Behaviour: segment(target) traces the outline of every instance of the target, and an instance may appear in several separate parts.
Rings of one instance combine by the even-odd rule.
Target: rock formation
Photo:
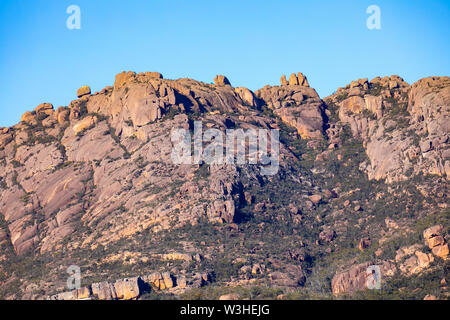
[[[89,86],[83,86],[79,88],[77,92],[77,97],[80,98],[84,96],[89,95],[91,94],[91,90]]]
[[[20,123],[0,130],[0,298],[73,300],[82,299],[139,299],[150,295],[170,293],[177,297],[214,282],[222,286],[269,286],[285,293],[300,290],[309,294],[352,294],[367,289],[367,267],[378,265],[384,282],[396,271],[403,277],[420,277],[436,272],[448,262],[448,210],[450,82],[448,77],[425,78],[411,85],[398,76],[356,80],[322,100],[301,73],[280,77],[281,86],[266,86],[254,92],[244,87],[233,87],[225,76],[217,76],[212,84],[190,79],[166,79],[158,72],[129,72],[118,73],[113,84],[93,94],[89,87],[82,87],[69,105],[55,108],[49,103],[43,103],[22,115]],[[280,155],[278,172],[272,176],[263,175],[258,164],[173,164],[171,130],[182,128],[193,134],[195,121],[201,121],[204,129],[213,128],[224,134],[231,129],[280,130]],[[66,292],[63,268],[73,264],[82,266],[85,287]],[[439,298],[446,297],[447,287],[443,283],[435,293],[426,288],[406,288],[421,299],[432,294]],[[208,145],[225,144],[218,139]],[[422,235],[426,245],[416,242]]]
[[[372,275],[372,273],[368,272],[368,268],[373,265],[379,267],[381,275],[381,281],[383,277],[390,276],[394,275],[395,271],[395,266],[388,262],[384,261],[380,261],[374,263],[368,262],[351,266],[348,270],[337,272],[333,278],[331,283],[332,289],[333,294],[337,295],[345,293],[351,294],[361,290],[367,289],[367,283],[368,277]]]
[[[423,234],[429,248],[431,249],[433,254],[438,257],[445,260],[449,254],[449,247],[443,236],[441,235],[442,229],[443,229],[441,225],[435,225],[425,230]]]
[[[229,81],[226,76],[222,75],[218,75],[214,78],[214,82],[216,86],[220,86],[231,85]]]
[[[309,87],[309,84],[307,78],[300,72],[298,72],[297,75],[294,73],[291,74],[289,78],[289,81],[286,80],[286,76],[284,75],[283,74],[280,80],[281,86],[300,86]]]
[[[376,78],[370,81],[366,79],[360,79],[343,88],[339,88],[335,94],[325,99],[331,105],[337,105],[340,120],[344,123],[350,125],[353,135],[362,138],[365,143],[369,162],[361,165],[367,172],[370,179],[393,181],[405,180],[407,172],[412,171],[413,175],[423,172],[446,176],[450,165],[446,152],[449,140],[449,92],[449,77],[438,77],[422,79],[411,87],[398,76],[392,76],[383,78]],[[439,109],[439,117],[432,116]]]

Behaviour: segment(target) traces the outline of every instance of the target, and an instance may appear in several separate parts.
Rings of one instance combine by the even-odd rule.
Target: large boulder
[[[41,113],[49,115],[53,113],[54,109],[52,104],[50,103],[43,103],[39,105],[33,111],[37,114]]]
[[[36,115],[29,111],[26,111],[21,117],[20,121],[28,124],[33,125],[37,123]]]
[[[91,88],[88,86],[84,86],[80,87],[77,91],[77,97],[80,98],[84,96],[92,94],[91,93]]]
[[[297,75],[298,82],[300,86],[302,86],[309,87],[309,83],[308,82],[307,77],[300,72],[298,72]]]
[[[231,85],[231,84],[227,78],[226,76],[222,75],[218,75],[214,78],[214,82],[216,86],[220,86]]]
[[[86,300],[90,298],[91,294],[91,290],[90,286],[86,287],[83,287],[79,289],[77,289],[73,291],[73,295],[76,300]]]
[[[140,296],[139,284],[138,282],[139,280],[138,276],[134,278],[127,278],[115,281],[114,288],[118,299],[124,300],[128,300],[135,299]]]
[[[221,223],[221,222],[232,223],[235,215],[235,205],[234,201],[230,199],[231,200],[216,200],[209,206],[207,210],[207,214],[210,220]]]
[[[252,91],[244,87],[237,87],[238,88],[235,88],[236,93],[237,93],[244,103],[251,107],[255,107],[255,99],[254,95]]]
[[[60,125],[64,125],[69,119],[70,114],[70,110],[61,106],[56,111],[56,118],[59,124]]]
[[[146,72],[145,75],[150,78],[161,79],[163,79],[163,75],[161,73],[157,72]]]
[[[444,238],[441,234],[443,228],[442,225],[435,225],[424,230],[423,235],[429,248],[431,249],[434,255],[443,259],[447,259],[449,254],[449,247]]]
[[[114,90],[116,90],[120,88],[126,84],[126,83],[131,81],[135,79],[136,77],[136,73],[131,71],[125,72],[124,70],[123,72],[116,75],[114,85]]]
[[[293,265],[289,265],[282,271],[276,271],[269,274],[269,278],[272,285],[276,287],[291,288],[296,288],[304,285],[306,281],[306,277],[304,272],[301,266]]]
[[[149,284],[154,288],[158,290],[162,290],[169,289],[173,287],[174,287],[174,283],[172,275],[168,272],[161,273],[157,272],[152,274],[142,277],[142,279],[144,282]]]
[[[113,300],[117,299],[117,295],[116,293],[115,286],[105,281],[106,282],[95,283],[91,285],[93,295],[98,296],[96,297],[100,300]]]
[[[381,282],[385,276],[390,276],[394,275],[396,269],[395,265],[389,262],[383,261],[373,263],[371,262],[360,263],[362,264],[353,265],[349,268],[343,271],[338,271],[335,275],[332,280],[332,291],[335,295],[347,293],[350,294],[363,290],[367,288],[367,281],[372,273],[369,267],[375,265],[379,267],[381,274]]]
[[[292,86],[299,85],[298,79],[295,73],[292,73],[289,78],[289,85]]]

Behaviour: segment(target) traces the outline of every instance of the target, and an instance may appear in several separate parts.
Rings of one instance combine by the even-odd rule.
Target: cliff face
[[[449,110],[450,94],[449,85],[450,77],[439,77],[425,78],[410,86],[397,76],[393,76],[389,78],[375,78],[369,82],[365,79],[355,81],[345,88],[340,88],[336,93],[324,100],[338,107],[339,118],[342,122],[350,125],[353,135],[362,138],[369,161],[362,164],[362,169],[368,173],[369,179],[386,180],[387,182],[407,179],[407,173],[414,175],[421,173],[449,176],[450,165],[449,156]]]
[[[64,275],[58,266],[74,264],[84,266],[88,283],[168,271],[164,254],[181,257],[198,255],[198,259],[170,259],[169,267],[181,278],[201,279],[204,272],[211,275],[194,283],[206,284],[212,281],[247,285],[259,281],[269,286],[291,288],[308,285],[308,279],[314,279],[322,261],[330,259],[343,267],[352,259],[373,249],[382,250],[387,239],[402,234],[418,234],[433,222],[443,223],[440,219],[428,219],[430,215],[445,217],[447,211],[447,189],[450,172],[449,145],[450,77],[424,78],[411,86],[397,76],[355,81],[322,101],[302,73],[281,78],[281,86],[267,86],[254,93],[244,87],[234,88],[224,76],[215,77],[213,85],[189,79],[168,80],[156,72],[139,73],[124,72],[117,75],[113,85],[91,95],[90,87],[82,87],[68,107],[54,108],[50,103],[44,103],[23,115],[19,124],[9,128],[0,128],[0,286],[3,297],[39,298],[62,290]],[[194,121],[202,121],[204,128],[215,128],[224,133],[228,129],[280,129],[280,167],[274,176],[266,176],[254,165],[173,164],[171,134],[174,127],[193,131]],[[340,280],[334,280],[335,293],[353,292],[354,288],[345,283],[351,276],[338,273]],[[379,209],[394,201],[397,196],[394,213]],[[232,272],[220,269],[224,260],[236,270]],[[398,229],[389,228],[386,218],[395,220]],[[417,230],[413,227],[419,218],[427,222]],[[386,256],[381,264],[390,266],[393,258]],[[331,293],[331,281],[322,279],[327,290]],[[27,266],[39,266],[39,271],[23,270]],[[327,272],[330,278],[338,269],[332,266]],[[358,251],[350,249],[366,238]],[[106,269],[114,279],[102,278]],[[39,279],[39,286],[29,282],[32,278]],[[404,190],[417,198],[405,197]],[[337,252],[347,251],[346,255],[338,257]],[[443,240],[447,233],[444,220]],[[439,259],[446,259],[447,255],[440,253]]]

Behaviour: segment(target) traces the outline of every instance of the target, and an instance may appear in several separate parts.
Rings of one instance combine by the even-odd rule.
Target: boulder
[[[310,86],[308,82],[307,77],[300,72],[298,72],[297,75],[299,85],[303,86],[308,87]]]
[[[162,258],[167,261],[172,261],[176,260],[185,261],[189,262],[193,260],[193,259],[192,255],[183,253],[167,253],[169,254],[164,254]]]
[[[114,288],[118,299],[124,300],[128,300],[135,299],[140,295],[139,285],[138,283],[139,279],[140,278],[137,277],[133,278],[127,278],[115,281]]]
[[[280,79],[281,86],[286,86],[290,84],[288,82],[285,75],[282,75]]]
[[[239,294],[235,293],[233,293],[229,294],[223,295],[219,297],[219,300],[224,301],[239,300],[240,298]]]
[[[447,259],[449,252],[449,247],[444,238],[441,234],[443,228],[442,225],[435,225],[424,230],[423,235],[429,248],[431,249],[434,255],[443,259]]]
[[[97,116],[88,116],[86,117],[75,125],[72,128],[76,135],[77,134],[81,132],[84,131],[92,126],[98,122],[98,120]]]
[[[64,125],[64,123],[68,121],[70,113],[70,110],[66,108],[63,107],[59,107],[56,112],[57,116],[57,120],[60,125]]]
[[[89,299],[91,295],[91,291],[90,287],[83,287],[79,289],[77,289],[72,291],[74,299],[77,300],[85,300]]]
[[[404,260],[404,262],[400,264],[399,268],[402,273],[408,276],[410,276],[418,273],[429,267],[429,266],[434,260],[433,254],[427,254],[417,250],[416,249],[415,254]],[[398,261],[398,254],[395,260]]]
[[[105,281],[106,282],[95,283],[91,285],[93,295],[98,296],[96,297],[100,300],[113,300],[117,299],[117,295],[115,290],[115,286]]]
[[[163,75],[161,73],[157,72],[145,72],[145,75],[150,78],[161,79],[163,79]]]
[[[336,236],[336,232],[333,230],[324,230],[319,234],[319,238],[321,241],[328,242],[328,243],[334,240]]]
[[[244,103],[251,107],[255,107],[255,98],[253,92],[248,89],[244,87],[237,87],[239,88],[235,88],[236,93],[237,93]]]
[[[418,260],[418,263],[419,267],[423,269],[428,267],[434,260],[434,258],[431,254],[427,254],[420,251],[416,251],[415,254]]]
[[[389,89],[392,90],[399,87],[399,85],[397,81],[389,81]]]
[[[217,200],[207,207],[207,215],[211,221],[215,221],[221,223],[221,222],[232,223],[235,215],[235,205],[234,201],[230,199],[231,200]]]
[[[432,253],[436,256],[441,258],[445,260],[448,258],[449,252],[449,248],[448,243],[445,243],[445,244],[438,246],[437,246],[432,249]]]
[[[284,123],[296,128],[299,135],[304,139],[317,138],[322,137],[322,133],[324,126],[324,113],[322,100],[314,89],[305,86],[291,85],[292,82],[299,83],[293,79],[297,79],[297,75],[293,74],[290,81],[289,86],[285,86],[282,91],[279,86],[269,87],[265,87],[255,92],[256,97],[264,103],[270,108],[274,110],[274,113],[280,117]]]
[[[364,97],[366,108],[374,114],[376,114],[377,118],[380,119],[383,115],[383,101],[382,96],[378,96],[366,95]]]
[[[77,91],[77,97],[80,98],[84,96],[92,94],[91,93],[91,88],[88,86],[84,86],[80,87]]]
[[[269,278],[273,286],[278,287],[288,287],[295,288],[304,285],[306,281],[306,277],[303,270],[302,270],[301,266],[292,265],[288,265],[284,271],[276,271],[269,274]]]
[[[433,226],[428,228],[424,230],[423,235],[423,237],[427,240],[433,237],[438,236],[440,235],[443,228],[442,225],[435,225]]]
[[[25,123],[30,124],[32,125],[37,123],[36,116],[32,112],[28,111],[26,111],[21,117],[20,121]]]
[[[420,245],[419,244],[415,244],[413,245],[399,248],[396,252],[395,260],[397,263],[401,262],[403,258],[411,255],[415,253],[420,247]]]
[[[293,86],[295,85],[299,85],[298,79],[296,75],[294,74],[296,73],[292,73],[289,78],[289,85]]]
[[[440,234],[439,236],[435,236],[428,239],[427,240],[428,245],[431,249],[435,247],[444,245],[445,244],[445,240]]]
[[[39,105],[34,109],[35,114],[36,113],[43,113],[48,115],[52,113],[54,108],[52,104],[50,103],[43,103]]]
[[[317,204],[321,202],[322,200],[322,196],[319,194],[314,194],[316,195],[312,195],[308,197],[314,204]]]
[[[394,275],[396,270],[395,265],[390,262],[384,261],[378,261],[373,263],[371,262],[367,262],[351,266],[351,267],[344,271],[337,271],[331,282],[333,295],[337,295],[347,293],[352,294],[359,290],[363,290],[367,288],[367,281],[370,275],[372,274],[369,267],[375,265],[380,268],[381,277],[380,281],[383,282],[385,277]]]
[[[254,275],[263,274],[265,270],[265,265],[261,264],[254,264],[252,267],[251,273]]]
[[[168,289],[172,288],[174,285],[173,279],[170,273],[169,272],[165,272],[161,274],[162,278],[162,279],[164,282],[165,288]]]
[[[74,294],[73,291],[67,291],[69,292],[65,292],[54,295],[49,298],[49,300],[61,300],[59,301],[75,300]]]
[[[214,78],[214,82],[216,86],[221,86],[230,85],[231,87],[231,84],[227,78],[226,76],[222,75],[218,75]]]
[[[159,290],[163,290],[172,288],[174,286],[174,282],[172,277],[170,273],[169,272],[161,273],[157,272],[143,277],[143,281],[151,285],[156,289]]]
[[[116,75],[114,85],[113,90],[117,90],[126,84],[126,83],[131,81],[135,79],[136,77],[136,73],[131,71],[127,72],[123,71],[123,72]]]

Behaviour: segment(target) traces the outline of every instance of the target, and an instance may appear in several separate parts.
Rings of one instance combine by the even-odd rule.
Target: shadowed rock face
[[[372,273],[367,271],[371,265],[378,266],[380,273],[378,276],[380,280],[384,277],[391,276],[395,273],[395,265],[385,261],[377,261],[373,263],[368,262],[352,266],[350,269],[340,272],[338,271],[334,277],[333,277],[331,285],[333,294],[337,295],[345,293],[349,293],[351,294],[357,291],[363,290],[368,288],[368,283],[369,277]]]
[[[391,184],[421,175],[432,174],[447,180],[450,175],[449,132],[450,81],[448,77],[424,78],[411,86],[397,76],[357,80],[322,101],[301,72],[281,79],[281,86],[267,86],[254,92],[244,87],[233,88],[225,76],[216,77],[214,85],[190,79],[170,80],[155,72],[140,73],[124,72],[117,75],[114,84],[94,93],[83,86],[69,106],[55,109],[50,103],[44,103],[22,116],[20,123],[10,128],[0,128],[0,245],[11,246],[16,257],[34,257],[61,254],[70,257],[81,252],[96,252],[97,248],[116,248],[114,254],[121,254],[123,243],[143,233],[149,237],[163,232],[206,223],[213,224],[219,229],[226,225],[226,234],[236,232],[240,238],[241,224],[248,221],[248,210],[258,217],[261,228],[270,221],[284,222],[288,227],[301,226],[306,238],[314,236],[282,256],[292,260],[286,264],[283,259],[273,259],[266,271],[265,263],[245,265],[242,269],[267,278],[273,286],[293,288],[306,285],[313,258],[308,257],[307,250],[322,250],[325,255],[337,249],[348,225],[343,213],[360,216],[358,224],[372,219],[372,212],[365,209],[369,202],[355,202],[351,197],[355,190],[348,191],[343,197],[337,193],[344,187],[335,182],[334,173],[320,167],[336,155],[335,166],[347,166],[341,155],[349,140],[360,144],[368,159],[357,164],[367,180],[380,180]],[[227,129],[281,129],[280,168],[276,176],[263,176],[256,165],[173,165],[171,133],[175,127],[193,131],[193,121],[202,120],[204,128],[215,128],[225,133]],[[140,294],[137,278],[129,278],[129,273],[116,282],[98,281],[80,291],[66,293],[54,299],[84,299],[93,295],[101,299],[136,299]],[[365,287],[367,263],[353,264],[338,270],[331,284],[332,293],[354,292]],[[434,261],[430,253],[414,250],[407,263],[398,262],[398,269],[409,275],[425,269]],[[145,280],[160,289],[186,287],[184,273],[177,285],[162,269]],[[425,237],[435,258],[447,259],[448,243],[443,230],[442,234]],[[157,255],[191,263],[202,262],[192,254],[177,254],[167,251]],[[265,199],[256,201],[260,187],[279,186],[277,190],[268,192]],[[212,280],[199,274],[188,286],[199,286]],[[378,260],[385,275],[393,269],[392,261]],[[94,259],[116,262],[114,257],[96,255]],[[377,240],[366,242],[361,250],[367,252]],[[0,273],[7,258],[6,254],[0,254]],[[245,254],[253,255],[258,251],[258,243]],[[137,257],[150,248],[138,248]],[[219,245],[213,252],[224,252]],[[9,279],[14,279],[13,273],[7,272]],[[323,182],[330,175],[334,180]],[[283,232],[283,227],[271,232]]]

